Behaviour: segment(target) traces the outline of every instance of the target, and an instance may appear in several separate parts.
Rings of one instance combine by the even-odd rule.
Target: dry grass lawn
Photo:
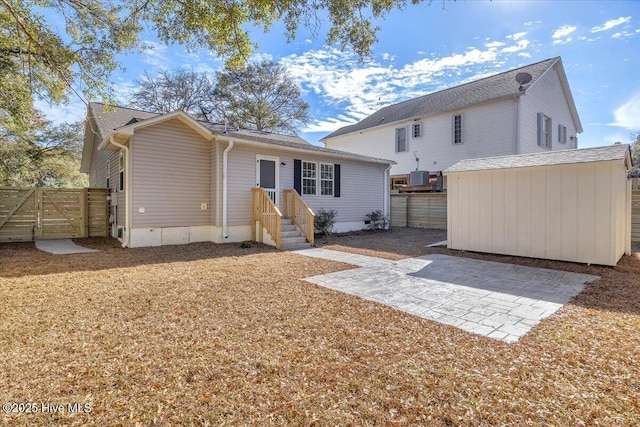
[[[346,264],[308,258],[259,245],[247,249],[234,245],[195,244],[184,246],[122,250],[114,241],[97,239],[77,242],[103,250],[97,253],[56,256],[37,251],[32,243],[0,244],[0,403],[91,404],[91,413],[0,414],[0,423],[8,426],[37,425],[312,425],[545,426],[640,425],[640,252],[625,258],[614,268],[427,249],[423,245],[444,238],[440,231],[404,229],[338,237],[324,247],[392,258],[443,253],[589,273],[603,276],[557,313],[540,324],[516,344],[507,344],[396,311],[390,308],[306,283],[301,278],[349,268]]]

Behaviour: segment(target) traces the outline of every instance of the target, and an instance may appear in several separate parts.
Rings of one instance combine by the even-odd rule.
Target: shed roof
[[[519,96],[526,93],[520,90],[520,86],[515,80],[515,76],[519,73],[529,73],[532,77],[531,82],[523,86],[525,90],[535,84],[538,79],[549,69],[557,63],[561,64],[561,57],[555,57],[546,60],[484,78],[412,99],[387,106],[377,111],[355,124],[343,127],[331,133],[322,139],[326,139],[396,122],[459,109],[500,99],[511,96]],[[577,120],[576,127],[582,131],[576,111],[574,120]],[[568,96],[568,103],[573,104],[573,98]],[[561,76],[564,77],[564,72],[560,71]],[[576,109],[572,108],[572,115]]]
[[[630,148],[629,144],[617,144],[609,146],[576,149],[552,151],[530,154],[493,157],[461,160],[445,170],[444,173],[519,168],[545,166],[581,163],[618,160],[626,161],[630,159]]]

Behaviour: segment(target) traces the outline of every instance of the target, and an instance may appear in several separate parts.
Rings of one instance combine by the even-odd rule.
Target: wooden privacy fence
[[[632,181],[632,197],[631,220],[631,242],[640,242],[640,178],[634,178]]]
[[[405,227],[426,228],[447,229],[447,197],[446,193],[406,193],[404,194],[391,194],[391,216],[390,225],[393,227]]]
[[[0,242],[25,241],[65,238],[94,237],[108,237],[108,190],[92,188],[77,189],[0,187]]]

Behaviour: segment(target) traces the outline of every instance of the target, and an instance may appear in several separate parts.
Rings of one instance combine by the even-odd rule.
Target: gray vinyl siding
[[[211,143],[178,120],[173,120],[150,127],[143,128],[135,132],[130,145],[132,156],[132,227],[164,227],[209,225],[211,221],[212,202],[210,161],[211,155]],[[207,203],[208,207],[205,211],[200,208],[201,203]],[[144,208],[146,213],[140,213],[139,208]]]
[[[303,200],[315,212],[320,209],[328,210],[333,209],[338,212],[337,221],[341,222],[364,221],[366,214],[376,210],[383,210],[384,198],[384,175],[385,165],[376,164],[335,158],[314,153],[294,153],[282,150],[237,144],[228,154],[229,180],[228,188],[229,192],[228,221],[229,226],[248,225],[251,221],[251,189],[256,187],[256,156],[260,155],[274,157],[278,157],[279,179],[279,206],[282,210],[283,190],[293,188],[294,159],[312,162],[318,162],[341,165],[341,197],[325,196],[303,196]]]
[[[95,188],[107,188],[107,170],[110,169],[110,191],[113,197],[117,197],[116,220],[117,224],[124,226],[125,222],[125,191],[119,192],[119,151],[108,151],[104,150],[100,151],[94,150],[100,142],[99,136],[94,134],[93,140],[94,151],[92,157],[89,175],[89,186]],[[106,168],[108,163],[110,163],[110,168]]]

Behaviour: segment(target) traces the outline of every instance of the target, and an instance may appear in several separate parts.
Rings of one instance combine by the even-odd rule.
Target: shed
[[[630,145],[618,144],[613,146],[545,152],[533,154],[462,160],[444,171],[448,184],[447,209],[448,247],[453,249],[614,266],[624,253],[631,254],[631,183],[626,174],[631,167]]]

